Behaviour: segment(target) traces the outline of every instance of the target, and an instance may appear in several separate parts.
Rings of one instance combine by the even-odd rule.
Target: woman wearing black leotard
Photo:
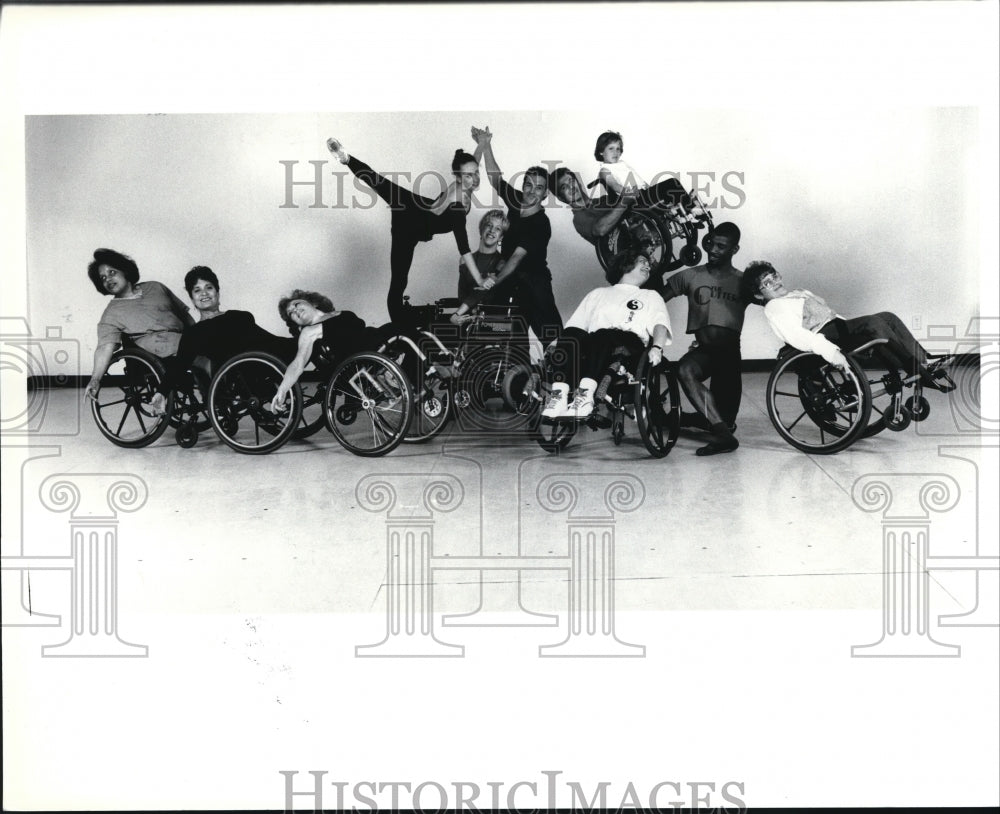
[[[392,238],[390,258],[391,278],[387,299],[387,305],[390,321],[403,325],[406,320],[403,298],[417,243],[429,241],[436,234],[453,233],[462,261],[478,285],[482,285],[484,279],[477,267],[470,247],[466,230],[466,216],[471,206],[471,195],[479,185],[478,156],[457,149],[451,164],[455,179],[437,199],[429,199],[397,185],[374,171],[371,167],[347,153],[339,139],[330,138],[327,142],[328,149],[359,178],[388,203],[391,209],[391,234]]]
[[[288,393],[297,381],[308,363],[312,361],[317,368],[332,370],[339,362],[356,353],[379,348],[384,338],[381,329],[367,326],[361,318],[349,311],[337,311],[328,297],[315,292],[295,290],[287,297],[280,299],[278,309],[280,314],[293,333],[298,333],[298,349],[294,359],[289,365],[271,404],[271,409],[276,412],[282,409]]]

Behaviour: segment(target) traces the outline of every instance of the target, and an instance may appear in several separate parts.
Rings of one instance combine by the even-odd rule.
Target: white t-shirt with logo
[[[603,329],[617,329],[635,333],[645,344],[649,341],[656,326],[662,324],[667,328],[666,345],[671,343],[672,333],[668,311],[662,298],[657,292],[625,283],[619,283],[612,286],[595,289],[586,295],[566,324],[567,328],[579,328],[590,333]]]

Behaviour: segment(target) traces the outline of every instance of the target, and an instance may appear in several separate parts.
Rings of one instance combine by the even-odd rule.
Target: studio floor
[[[932,710],[944,727],[953,712],[995,718],[996,701],[984,701],[996,680],[995,572],[930,571],[927,590],[904,613],[923,626],[912,638],[961,647],[962,677],[922,665],[955,659],[895,660],[889,673],[849,670],[853,646],[878,641],[887,623],[883,536],[888,530],[927,536],[929,557],[997,557],[996,495],[982,486],[995,478],[998,448],[971,423],[979,371],[962,367],[956,395],[930,394],[931,416],[901,433],[885,432],[832,456],[805,455],[784,443],[771,426],[763,400],[767,373],[746,374],[736,453],[701,459],[693,453],[705,438],[683,435],[666,459],[649,458],[632,422],[620,447],[607,432],[583,429],[561,455],[549,455],[528,438],[467,434],[458,423],[426,445],[404,445],[382,459],[351,456],[326,432],[264,456],[239,456],[206,431],[191,450],[178,447],[169,432],[148,449],[120,449],[100,436],[77,390],[46,392],[44,434],[4,439],[5,506],[4,517],[5,729],[24,737],[12,773],[56,765],[90,807],[144,807],[153,769],[121,745],[129,741],[188,774],[189,786],[157,791],[158,807],[281,807],[283,770],[337,770],[347,782],[384,771],[384,780],[482,774],[484,768],[444,734],[460,721],[444,711],[450,701],[473,706],[475,727],[557,732],[547,748],[541,743],[496,753],[510,778],[561,768],[624,785],[627,765],[641,778],[695,777],[713,753],[716,778],[760,770],[767,779],[745,793],[756,804],[805,805],[818,776],[811,772],[791,780],[745,744],[716,750],[680,697],[703,704],[708,728],[777,726],[784,733],[773,754],[797,761],[790,737],[817,716],[839,734],[818,748],[821,759],[835,760],[834,744],[859,737],[866,725],[913,727],[912,704],[928,702],[916,688],[890,698],[908,674],[949,685],[949,701]],[[118,533],[113,615],[117,639],[147,648],[139,659],[62,659],[43,648],[66,641],[80,613],[66,568],[16,570],[11,558],[66,558],[72,530],[96,526]],[[619,766],[615,750],[578,751],[588,732],[618,731],[620,720],[647,733],[685,726],[693,751],[663,747],[671,763],[653,761],[650,746],[622,745],[627,761]],[[599,609],[596,624],[606,647],[591,659],[543,659],[571,635],[580,604]],[[538,569],[539,560],[572,557],[570,539],[589,534],[605,541],[600,568],[591,563],[579,597],[566,569]],[[387,537],[401,531],[426,541],[437,566],[429,580],[415,559],[387,549]],[[104,727],[116,734],[99,759],[62,731]],[[962,736],[985,762],[997,758],[995,730],[980,722]],[[435,652],[368,649],[367,654],[416,658],[365,659],[366,647],[411,635]],[[866,745],[849,762],[863,787],[881,788]],[[219,760],[242,779],[229,792],[212,780]],[[446,568],[445,558],[492,558],[490,569]],[[176,743],[186,725],[195,741],[183,755],[159,742]],[[48,788],[36,799],[53,808],[70,799]],[[815,706],[800,695],[814,685],[831,701]],[[426,753],[406,731],[436,732]],[[94,699],[96,706],[75,705],[65,685]],[[934,771],[964,772],[934,752]],[[913,757],[914,790],[930,767]],[[870,804],[897,804],[910,799],[885,792]],[[52,492],[54,482],[74,483],[75,497]],[[529,701],[539,681],[558,694]],[[125,496],[107,497],[114,482],[128,483]],[[891,498],[881,502],[867,491],[873,483]],[[593,694],[599,686],[613,699],[604,707]],[[107,758],[128,775],[114,782]],[[881,707],[865,687],[888,693]],[[399,598],[399,582],[418,587]]]

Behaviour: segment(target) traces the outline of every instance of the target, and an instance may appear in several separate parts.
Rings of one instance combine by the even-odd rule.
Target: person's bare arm
[[[314,343],[322,333],[322,324],[305,326],[299,336],[297,354],[286,370],[278,389],[270,405],[272,412],[279,412],[285,410],[284,403],[289,392],[300,377],[309,361]]]
[[[94,400],[99,392],[101,380],[107,371],[114,353],[116,346],[115,344],[102,344],[97,347],[94,354],[94,360],[92,376],[85,390],[85,397]]]
[[[626,193],[618,200],[610,210],[595,221],[593,228],[595,236],[602,237],[608,234],[619,222],[627,212],[630,206],[635,199],[635,195]]]

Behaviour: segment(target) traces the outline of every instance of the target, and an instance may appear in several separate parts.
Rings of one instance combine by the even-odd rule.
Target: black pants
[[[643,341],[634,333],[617,329],[603,329],[593,332],[587,332],[578,328],[567,328],[562,334],[557,344],[549,350],[548,357],[555,381],[566,381],[572,388],[583,378],[590,378],[599,383],[607,371],[614,356],[621,355],[637,359],[644,349]]]
[[[514,290],[515,303],[534,333],[545,347],[562,333],[563,323],[555,302],[550,278],[540,275],[518,275]]]
[[[895,366],[909,374],[918,373],[926,363],[926,352],[899,317],[889,311],[847,319],[837,318],[826,324],[819,332],[847,352],[874,339],[888,339],[887,343],[877,346],[875,352],[887,363]]]
[[[406,289],[415,249],[417,244],[430,239],[427,230],[427,217],[434,202],[394,183],[382,176],[365,163],[351,156],[347,165],[354,175],[365,183],[390,206],[391,216],[390,284],[386,302],[390,320],[404,325],[407,320],[407,313],[403,307],[403,295]]]
[[[728,424],[734,424],[738,413],[742,398],[741,353],[739,334],[734,331],[732,337],[718,338],[710,342],[698,341],[698,347],[690,349],[679,361],[679,367],[692,366],[696,371],[697,378],[702,381],[711,377],[710,391],[721,419]]]

